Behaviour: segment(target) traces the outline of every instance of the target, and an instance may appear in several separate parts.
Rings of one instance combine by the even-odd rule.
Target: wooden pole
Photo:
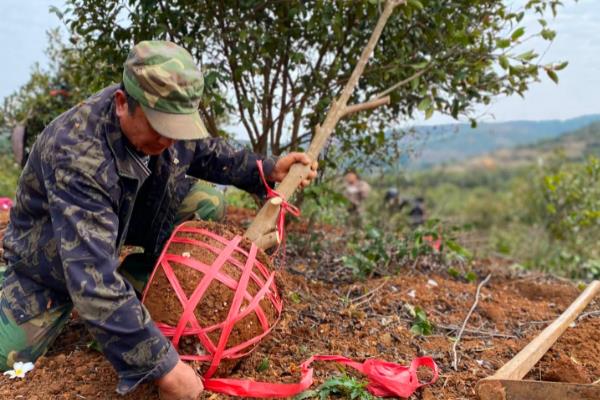
[[[315,134],[307,153],[311,160],[316,160],[341,117],[353,112],[376,107],[380,105],[389,103],[389,97],[347,107],[347,103],[353,92],[361,76],[387,21],[397,5],[404,4],[406,0],[388,0],[371,36],[339,98],[334,99],[323,124],[315,126]],[[279,205],[268,201],[261,209],[244,235],[264,249],[273,246],[277,241],[262,239],[264,235],[269,235],[275,228],[275,223],[279,210]],[[300,184],[310,172],[310,166],[296,164],[291,167],[287,177],[277,186],[277,191],[287,199],[291,197]]]
[[[600,291],[600,281],[593,281],[579,297],[550,325],[546,328],[532,341],[524,348],[512,359],[502,367],[492,376],[484,380],[498,380],[502,379],[515,380],[521,380],[552,346],[568,327],[587,306],[591,301]]]

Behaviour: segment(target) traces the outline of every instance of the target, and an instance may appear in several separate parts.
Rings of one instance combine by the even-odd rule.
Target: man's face
[[[173,144],[175,140],[162,136],[153,129],[146,117],[141,106],[137,106],[132,114],[130,112],[124,92],[119,89],[115,94],[116,112],[120,122],[121,129],[129,141],[138,151],[148,155],[159,155],[165,150]]]
[[[358,179],[358,177],[353,173],[349,173],[345,175],[345,179],[346,183],[352,185],[356,183]]]

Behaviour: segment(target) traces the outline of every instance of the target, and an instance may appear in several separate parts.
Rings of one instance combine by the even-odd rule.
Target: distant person
[[[425,223],[426,218],[425,207],[425,200],[422,196],[411,198],[400,197],[398,189],[393,186],[386,191],[384,198],[384,205],[387,211],[393,214],[400,212],[406,208],[408,209],[409,223],[413,229]]]
[[[416,197],[413,202],[410,210],[408,216],[409,214],[410,223],[412,228],[416,228],[419,226],[424,224],[426,219],[425,206],[425,201],[423,197]]]
[[[395,187],[391,187],[387,189],[387,190],[384,197],[384,202],[388,205],[392,205],[396,203],[398,201],[399,197],[399,192],[397,188]]]
[[[360,179],[359,175],[355,172],[351,171],[346,174],[344,178],[345,184],[344,194],[350,203],[348,210],[351,218],[354,225],[361,225],[364,213],[364,202],[370,193],[371,187],[366,181]]]
[[[403,208],[407,206],[411,203],[410,199],[404,197],[400,197],[398,189],[395,187],[391,187],[387,189],[384,198],[384,205],[389,212],[393,213],[400,212]]]

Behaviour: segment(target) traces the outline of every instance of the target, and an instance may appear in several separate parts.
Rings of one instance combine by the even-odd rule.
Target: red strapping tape
[[[294,396],[308,389],[313,384],[313,370],[310,366],[313,361],[332,361],[352,367],[365,375],[369,382],[367,388],[372,394],[382,397],[410,397],[418,388],[435,382],[438,377],[438,367],[430,357],[415,358],[409,367],[376,359],[368,359],[363,364],[341,356],[329,355],[316,355],[301,363],[301,381],[293,384],[270,383],[247,380],[212,378],[221,360],[239,358],[247,355],[262,338],[268,334],[279,319],[283,306],[274,282],[274,274],[256,259],[257,248],[253,243],[249,252],[239,247],[241,237],[237,236],[229,240],[204,229],[188,226],[184,223],[176,228],[166,244],[144,292],[142,302],[145,298],[158,269],[162,269],[173,288],[184,310],[176,327],[160,323],[156,324],[164,335],[170,338],[176,349],[182,336],[191,335],[197,337],[209,354],[203,355],[179,355],[184,360],[209,361],[210,365],[203,378],[205,388],[210,391],[235,396],[265,398],[280,398]],[[208,327],[201,327],[194,314],[195,309],[213,280],[217,280],[234,291],[233,301],[225,321]],[[226,348],[229,336],[235,324],[251,312],[255,312],[263,330],[261,334],[231,348]],[[204,275],[191,296],[187,297],[172,269],[171,261],[201,271]],[[192,258],[166,252],[171,243],[186,243],[210,251],[217,256],[210,266]],[[259,303],[265,297],[272,303],[277,313],[277,318],[271,327]],[[241,274],[238,282],[220,270],[225,263],[229,263],[240,269]],[[416,370],[420,367],[428,367],[433,373],[432,381],[425,383],[419,383]],[[217,247],[196,239],[180,236],[181,233],[193,233],[208,237],[220,243],[224,246]],[[218,343],[214,344],[207,334],[220,328],[221,332]],[[251,280],[261,289],[253,296],[246,290]],[[286,207],[282,207],[280,214],[278,229],[283,227]],[[246,262],[242,263],[231,255],[237,251],[246,257]],[[245,299],[248,304],[242,311],[241,306]],[[271,189],[271,197],[279,195]],[[264,181],[262,166],[258,167]]]
[[[281,194],[269,186],[266,180],[264,173],[262,160],[257,160],[257,166],[261,180],[265,186],[267,199],[278,197],[282,200],[279,211],[276,224],[278,236],[278,243],[284,243],[285,225],[285,216],[288,211],[293,215],[297,217],[300,215],[300,210],[295,206],[287,202],[286,198]]]
[[[158,270],[163,270],[184,310],[176,326],[170,326],[160,322],[156,324],[163,334],[170,339],[177,350],[182,336],[194,336],[199,340],[207,354],[179,354],[182,360],[207,361],[211,363],[204,377],[209,379],[215,372],[221,359],[235,359],[247,355],[260,340],[269,333],[279,318],[283,307],[275,285],[274,274],[256,259],[257,248],[253,243],[249,252],[238,246],[242,238],[237,236],[229,240],[204,229],[188,226],[184,223],[176,228],[166,244],[147,285],[142,298],[143,303]],[[202,299],[206,291],[214,280],[228,287],[235,293],[226,320],[203,328],[193,313]],[[255,337],[230,348],[225,348],[234,325],[251,313],[255,313],[263,332]],[[203,272],[203,277],[188,299],[170,264],[175,263]],[[216,255],[215,260],[209,265],[181,254],[172,254],[167,251],[172,243],[184,243],[205,249]],[[267,298],[276,312],[276,319],[271,326],[259,302]],[[211,238],[223,245],[223,247],[213,246],[203,241],[181,236],[182,233],[192,233]],[[221,269],[227,262],[239,269],[241,275],[239,281],[229,276]],[[207,334],[216,330],[221,330],[218,343],[214,343]],[[248,285],[251,281],[260,289],[253,295],[248,292]],[[237,252],[244,256],[247,262],[243,263],[232,256]],[[241,307],[245,299],[247,303],[245,307]]]

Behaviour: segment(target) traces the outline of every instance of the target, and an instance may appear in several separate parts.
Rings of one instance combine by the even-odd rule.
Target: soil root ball
[[[185,223],[176,228],[159,259],[144,295],[143,301],[153,319],[164,334],[171,339],[183,359],[203,362],[203,372],[212,375],[215,371],[217,376],[229,375],[240,359],[249,353],[272,328],[280,316],[282,305],[274,280],[272,264],[264,252],[257,248],[236,229],[226,225],[207,222],[194,221]],[[233,303],[237,299],[238,307]]]

